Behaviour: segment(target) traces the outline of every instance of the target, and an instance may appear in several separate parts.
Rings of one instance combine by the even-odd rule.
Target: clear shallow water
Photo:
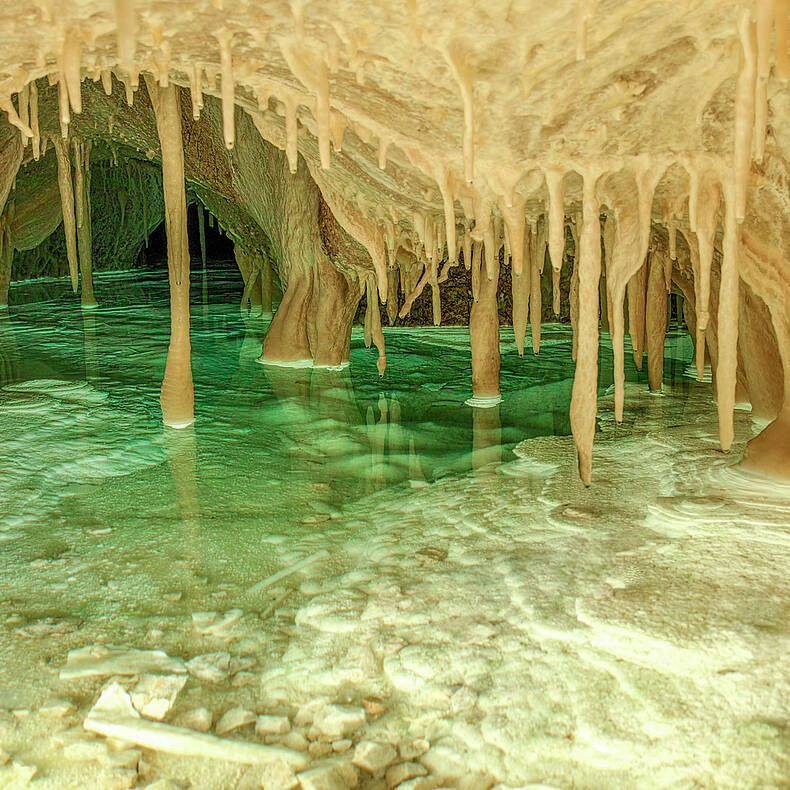
[[[355,735],[400,745],[426,738],[432,749],[420,760],[437,782],[448,786],[541,783],[557,787],[774,787],[787,775],[790,672],[782,658],[790,644],[787,622],[790,498],[783,488],[749,479],[715,450],[715,422],[709,387],[681,378],[692,352],[680,332],[668,337],[665,395],[649,395],[630,363],[624,426],[613,425],[609,388],[611,353],[602,349],[600,428],[590,491],[579,485],[567,419],[572,370],[569,329],[547,326],[540,356],[519,359],[505,332],[501,408],[474,411],[462,405],[469,393],[468,344],[465,329],[387,330],[388,374],[380,381],[374,356],[354,333],[349,371],[284,371],[255,364],[266,322],[238,315],[239,278],[213,270],[205,305],[199,276],[193,284],[193,356],[197,423],[185,431],[162,430],[156,399],[168,340],[165,272],[99,277],[100,311],[83,314],[63,291],[49,304],[22,304],[1,327],[3,389],[0,393],[0,597],[0,745],[20,763],[36,766],[41,787],[107,787],[146,783],[124,772],[81,727],[106,678],[59,679],[68,651],[100,643],[163,650],[180,659],[223,650],[237,663],[215,683],[191,676],[166,720],[178,723],[199,705],[210,709],[214,723],[230,707],[287,715],[319,767],[329,759],[309,721],[322,704],[378,699],[382,706]],[[234,787],[244,779],[242,768],[204,760],[185,761],[149,753],[149,779],[168,775],[201,787]],[[208,634],[195,612],[242,613],[226,629]],[[56,696],[75,708],[54,721],[40,712]],[[738,414],[738,450],[753,431],[746,415]],[[22,303],[33,284],[14,286],[12,302]],[[261,742],[249,724],[230,737]]]

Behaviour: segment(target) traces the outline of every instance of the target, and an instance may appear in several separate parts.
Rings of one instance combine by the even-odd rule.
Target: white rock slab
[[[186,667],[191,675],[199,679],[210,682],[221,682],[228,678],[231,658],[229,653],[222,651],[199,655],[187,662]]]
[[[360,707],[332,704],[326,706],[317,712],[313,723],[323,735],[333,739],[340,739],[348,736],[364,725],[366,718],[364,709]]]
[[[184,673],[188,670],[180,659],[170,657],[161,650],[145,650],[99,645],[93,645],[69,651],[66,663],[61,669],[59,675],[60,679],[71,679],[91,676],[128,675],[151,673]]]
[[[384,772],[396,759],[397,753],[394,747],[389,744],[365,740],[357,745],[352,759],[352,763],[375,777],[383,776]]]
[[[347,763],[341,763],[331,760],[296,775],[300,781],[302,790],[347,790],[357,786],[358,778],[356,770],[353,766]]]
[[[191,730],[141,718],[132,704],[129,694],[116,681],[106,687],[89,713],[83,725],[86,730],[139,745],[154,750],[182,756],[221,760],[249,765],[266,764],[279,759],[297,771],[306,767],[308,760],[306,755],[282,747],[225,739]]]
[[[131,693],[132,704],[145,717],[161,721],[172,707],[178,694],[186,682],[186,675],[159,675],[145,674],[140,679]]]
[[[259,736],[264,735],[274,735],[285,734],[289,732],[291,728],[290,722],[287,716],[271,715],[265,714],[257,716],[255,731]]]
[[[213,717],[211,711],[204,707],[200,707],[185,712],[178,717],[177,723],[182,726],[202,732],[206,732],[211,728]]]
[[[393,766],[386,771],[385,777],[388,788],[393,788],[399,786],[404,782],[419,777],[426,776],[428,772],[426,768],[419,763],[415,762],[404,762]]]
[[[215,731],[219,735],[223,735],[235,729],[252,723],[256,721],[256,715],[253,711],[239,707],[234,707],[225,712],[217,723]]]

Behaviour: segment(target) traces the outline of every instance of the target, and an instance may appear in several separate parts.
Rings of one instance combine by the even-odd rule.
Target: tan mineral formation
[[[100,218],[90,199],[91,172],[98,162],[118,165],[116,256],[123,256],[124,241],[146,240],[160,210],[166,219],[171,305],[171,337],[161,401],[165,424],[184,427],[194,419],[190,362],[187,206],[197,201],[202,239],[206,210],[233,242],[245,283],[243,308],[270,311],[273,275],[284,291],[259,356],[266,365],[340,368],[348,362],[351,322],[364,298],[366,340],[376,344],[381,375],[386,363],[380,304],[391,321],[406,315],[428,285],[434,324],[442,321],[442,293],[456,265],[470,279],[473,405],[498,401],[500,277],[512,277],[512,321],[520,354],[529,321],[533,353],[541,349],[542,277],[551,278],[553,311],[568,299],[577,362],[570,417],[584,483],[593,476],[600,325],[611,327],[615,366],[615,417],[623,420],[624,342],[627,327],[638,368],[646,351],[650,388],[660,391],[667,293],[682,294],[700,371],[711,360],[723,452],[733,441],[733,406],[745,400],[769,425],[748,447],[746,464],[766,474],[790,477],[790,307],[790,159],[790,94],[788,90],[788,4],[786,0],[566,0],[556,3],[521,0],[455,3],[444,0],[276,0],[258,4],[235,0],[42,0],[1,9],[0,128],[0,305],[6,304],[13,250],[31,250],[63,224],[70,276],[84,307],[94,307],[91,243]]]

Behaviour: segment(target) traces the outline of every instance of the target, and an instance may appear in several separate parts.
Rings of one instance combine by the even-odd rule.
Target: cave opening
[[[0,11],[0,525],[0,787],[399,790],[546,788],[783,787],[790,773],[787,629],[790,508],[790,181],[788,4],[779,0],[609,3],[520,0],[269,4],[88,0]]]

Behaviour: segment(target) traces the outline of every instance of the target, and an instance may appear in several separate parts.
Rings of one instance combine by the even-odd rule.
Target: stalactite
[[[579,227],[581,223],[581,219],[577,216],[570,224],[571,233],[574,243],[574,253],[571,277],[569,287],[569,308],[572,331],[572,359],[575,363],[577,359],[578,345],[578,312],[579,304],[578,300],[579,278],[578,261],[579,263]]]
[[[554,272],[560,273],[562,268],[565,240],[565,231],[563,197],[563,171],[548,167],[545,171],[545,176],[548,194],[549,251],[549,255]]]
[[[70,113],[68,92],[65,81],[61,75],[58,81],[59,113],[61,136],[65,140],[68,136],[68,126],[70,122]]]
[[[768,104],[767,99],[768,78],[770,74],[771,36],[774,19],[774,0],[757,0],[756,7],[757,22],[756,27],[756,48],[757,74],[754,101],[754,139],[755,161],[761,164],[764,154]]]
[[[298,136],[297,113],[297,101],[295,97],[287,93],[284,98],[286,142],[286,155],[289,167],[291,173],[295,173],[297,168],[298,160]]]
[[[22,90],[18,93],[19,117],[23,124],[30,127],[30,122],[29,99],[30,95],[29,90],[29,86],[25,85]],[[21,135],[23,144],[26,147],[28,143],[29,139],[26,135]]]
[[[636,268],[640,266],[639,252],[640,244],[638,201],[634,200],[633,193],[627,193],[608,200],[614,207],[607,217],[605,230],[607,267],[607,285],[609,289],[609,304],[611,312],[610,329],[613,351],[614,407],[616,423],[622,423],[623,417],[625,371],[624,373],[624,313],[623,309],[626,286]]]
[[[137,23],[135,11],[135,0],[114,0],[115,16],[117,35],[118,56],[121,68],[126,71],[132,83],[136,83],[136,72],[134,63],[137,29]]]
[[[449,174],[446,170],[442,174],[438,182],[443,204],[448,258],[453,261],[456,256],[456,231],[454,201],[454,196]]]
[[[231,52],[232,44],[232,33],[224,28],[215,34],[219,42],[220,58],[221,86],[223,130],[225,145],[228,150],[233,148],[235,137],[234,117],[235,107],[235,93]]]
[[[346,124],[346,119],[343,114],[333,109],[330,113],[329,126],[330,135],[333,147],[336,152],[341,152]]]
[[[60,81],[64,83],[71,108],[76,114],[81,113],[81,72],[82,44],[80,31],[70,27],[65,34],[61,58],[61,76]]]
[[[710,180],[706,180],[704,189],[700,187],[697,199],[696,222],[699,253],[699,296],[697,306],[697,327],[704,332],[707,328],[709,319],[710,285],[710,277],[720,202],[720,190],[717,184]]]
[[[665,170],[665,164],[654,163],[647,155],[641,155],[634,164],[634,175],[637,187],[640,230],[640,251],[639,256],[644,262],[647,254],[651,231],[651,220],[652,206],[655,190]]]
[[[697,380],[701,382],[704,374],[706,349],[705,330],[699,326],[699,315],[701,298],[700,293],[700,260],[699,247],[696,236],[689,231],[685,231],[684,234],[689,250],[694,292],[693,306],[694,312],[694,320],[695,358],[697,374]]]
[[[472,242],[471,230],[467,227],[464,232],[463,245],[463,250],[464,266],[467,271],[471,271]]]
[[[464,176],[467,183],[471,184],[474,177],[474,120],[473,85],[475,70],[473,61],[463,50],[460,45],[453,43],[445,51],[445,56],[458,85],[462,96],[464,118],[463,123],[463,150]]]
[[[192,115],[194,120],[198,120],[203,106],[202,81],[202,67],[197,63],[193,63],[188,72],[191,102],[192,106]]]
[[[747,8],[743,8],[739,11],[738,30],[740,48],[739,65],[735,98],[735,128],[734,132],[735,144],[734,157],[736,216],[738,222],[742,221],[745,215],[746,197],[750,169],[752,133],[755,105],[755,95],[754,90],[756,73],[755,36],[755,26],[751,19],[751,11]]]
[[[664,263],[661,252],[653,251],[648,257],[648,274],[646,320],[646,345],[649,389],[654,392],[660,392],[662,388],[665,338],[667,319],[667,301],[664,277]]]
[[[526,197],[517,194],[509,207],[504,202],[500,202],[499,207],[505,223],[511,256],[513,274],[517,275],[522,273],[523,262],[525,227],[526,220],[525,213]]]
[[[634,362],[638,370],[642,371],[644,344],[646,286],[647,285],[646,260],[629,280],[627,286],[628,314],[629,314],[628,329],[633,351]],[[640,228],[640,253],[641,251],[641,226]],[[637,260],[644,260],[640,254]]]
[[[386,364],[385,342],[381,325],[378,298],[378,294],[376,280],[374,275],[370,275],[366,278],[367,296],[368,306],[372,305],[371,316],[371,331],[372,339],[375,344],[378,351],[377,368],[380,376],[384,375]]]
[[[170,293],[171,325],[170,343],[160,397],[164,424],[178,428],[186,427],[194,421],[194,394],[191,369],[191,353],[189,333],[189,261],[184,180],[184,162],[181,123],[181,113],[178,88],[172,84],[162,89],[146,74],[146,82],[154,110],[162,154],[162,179],[164,199]]]
[[[19,129],[22,136],[29,138],[32,138],[32,131],[29,126],[22,122],[10,99],[6,99],[0,98],[0,109],[7,113],[9,123]]]
[[[93,291],[92,262],[92,241],[89,187],[87,173],[89,167],[91,146],[90,141],[83,143],[75,138],[73,142],[73,178],[79,264],[81,280],[81,306],[86,309],[96,307],[96,302]]]
[[[76,231],[75,206],[70,159],[67,143],[61,137],[54,135],[52,140],[56,155],[58,170],[58,182],[66,243],[67,257],[73,293],[77,293],[78,287],[78,261]]]
[[[41,154],[41,142],[39,124],[38,95],[37,85],[34,79],[30,84],[30,98],[29,102],[30,118],[30,123],[32,134],[32,151],[34,159],[38,161]]]
[[[494,230],[491,211],[491,203],[485,199],[476,197],[474,201],[475,229],[476,236],[483,241],[485,252],[485,266],[488,279],[492,279],[495,271],[494,263],[498,261],[496,254]]]
[[[101,69],[100,76],[102,87],[104,91],[105,95],[110,96],[112,93],[112,75],[110,70],[106,68]]]
[[[583,173],[583,208],[579,258],[579,302],[577,359],[571,399],[570,416],[571,427],[578,453],[579,474],[583,483],[588,486],[591,481],[592,451],[595,431],[597,404],[598,344],[598,288],[601,266],[601,256],[599,202],[596,192],[596,185],[601,172],[592,170]]]
[[[534,241],[531,231],[522,234],[522,259],[529,263],[522,268],[521,272],[517,272],[514,267],[511,274],[512,278],[511,284],[512,292],[512,322],[518,355],[523,357],[525,336],[528,318],[531,282],[532,267],[531,263],[533,255],[532,248]]]
[[[718,313],[718,361],[716,375],[716,387],[720,442],[721,449],[725,452],[729,450],[733,440],[733,410],[735,402],[738,340],[738,319],[739,275],[738,271],[739,241],[737,209],[737,187],[728,181],[725,185],[725,201],[723,247]]]
[[[373,305],[369,295],[367,278],[365,278],[363,285],[366,297],[366,307],[363,322],[363,340],[365,347],[369,349],[372,345]]]
[[[541,220],[534,231],[534,245],[531,264],[529,312],[533,354],[538,354],[540,349],[541,333],[542,307],[541,274],[545,260],[546,244],[545,222]]]

